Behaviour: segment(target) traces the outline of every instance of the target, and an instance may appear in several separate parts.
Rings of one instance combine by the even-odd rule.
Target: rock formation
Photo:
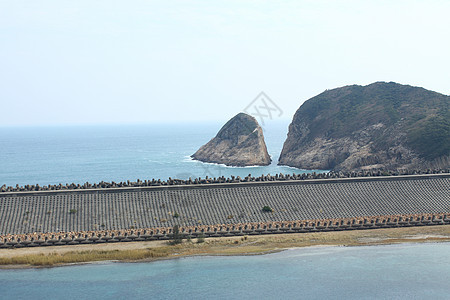
[[[364,86],[353,85],[326,91],[306,101],[297,111],[289,128],[289,132],[279,159],[279,164],[306,169],[315,169],[353,171],[359,170],[380,169],[447,168],[450,164],[450,97],[442,94],[416,87],[394,83],[379,82]]]
[[[271,162],[265,143],[262,130],[255,118],[244,113],[239,113],[225,124],[214,138],[202,147],[194,154],[190,157],[203,162],[218,163],[230,166],[240,166],[269,165]]]

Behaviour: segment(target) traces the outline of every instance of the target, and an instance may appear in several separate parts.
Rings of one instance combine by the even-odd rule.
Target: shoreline
[[[170,245],[165,241],[130,242],[124,243],[78,245],[66,246],[53,246],[28,248],[0,249],[0,269],[11,269],[34,268],[66,266],[95,263],[116,262],[148,262],[186,257],[203,256],[261,255],[283,251],[289,249],[312,247],[325,247],[332,246],[339,247],[370,246],[409,243],[435,243],[450,242],[450,225],[442,225],[440,226],[433,226],[375,229],[332,232],[297,233],[208,238],[202,243],[197,243],[197,238],[190,241],[184,240],[182,244]]]

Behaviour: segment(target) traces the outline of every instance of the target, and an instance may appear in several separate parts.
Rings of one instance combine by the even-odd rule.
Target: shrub
[[[75,209],[70,209],[69,212],[69,214],[73,214],[77,213],[77,210]]]
[[[179,225],[175,225],[173,228],[173,232],[172,237],[173,235],[173,240],[169,243],[173,245],[174,245],[182,243],[182,235],[179,230]]]
[[[263,212],[273,212],[273,209],[269,206],[264,206],[262,209]]]
[[[203,233],[199,235],[197,239],[197,243],[201,243],[205,242],[205,236]]]

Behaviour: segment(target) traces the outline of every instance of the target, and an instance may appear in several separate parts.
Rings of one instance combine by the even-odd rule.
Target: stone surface
[[[429,213],[450,213],[448,202],[450,195],[450,179],[448,174],[378,178],[377,177],[296,181],[290,182],[286,181],[194,186],[195,185],[140,188],[123,191],[108,189],[101,191],[73,191],[18,193],[14,195],[0,194],[0,235],[40,232],[71,232],[101,230],[118,230],[142,228],[171,227],[177,224],[184,226],[226,224],[239,224],[252,222],[283,221],[376,216],[400,214]],[[265,205],[274,209],[274,213],[266,213],[261,210]],[[77,210],[73,213],[69,213],[73,209]],[[176,212],[179,216],[173,217]]]
[[[271,160],[266,147],[262,130],[255,118],[244,113],[239,113],[225,124],[214,138],[202,147],[191,157],[197,160],[204,162],[224,164],[230,166],[242,166],[269,165]]]
[[[404,169],[445,168],[450,165],[450,115],[449,111],[450,97],[420,88],[395,83],[379,82],[365,86],[353,85],[326,91],[321,94],[306,101],[297,111],[289,128],[289,132],[279,159],[279,164],[308,169],[336,170],[351,171],[377,169]]]

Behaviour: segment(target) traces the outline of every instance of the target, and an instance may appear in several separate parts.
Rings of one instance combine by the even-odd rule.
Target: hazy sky
[[[0,126],[23,125],[113,123],[140,123],[209,120],[226,120],[245,108],[262,90],[283,110],[282,118],[291,119],[296,109],[306,100],[327,89],[352,84],[367,84],[377,81],[391,81],[420,86],[450,95],[450,1],[242,1],[86,1],[0,0]]]

